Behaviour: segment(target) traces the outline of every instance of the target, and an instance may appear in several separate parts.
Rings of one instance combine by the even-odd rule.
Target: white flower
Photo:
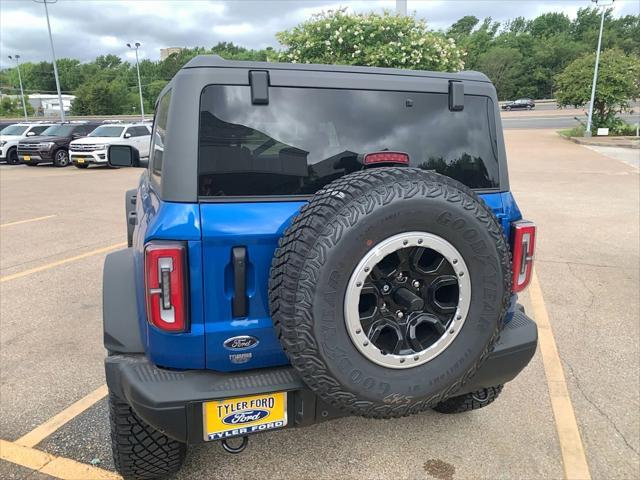
[[[329,29],[330,28],[330,24],[328,23],[326,23],[325,26],[326,29]]]
[[[327,40],[323,43],[325,43],[325,45],[329,46],[331,42],[328,40]]]
[[[338,43],[342,44],[343,43],[343,39],[341,38],[342,37],[338,38]]]

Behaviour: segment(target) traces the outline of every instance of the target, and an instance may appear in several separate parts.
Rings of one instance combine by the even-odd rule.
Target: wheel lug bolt
[[[383,293],[388,293],[390,290],[390,286],[386,284],[384,285],[383,285],[382,289]]]
[[[414,280],[412,283],[412,286],[417,289],[421,288],[420,287],[420,282],[418,280]]]
[[[387,306],[386,302],[382,302],[381,307],[382,310],[386,310]]]
[[[403,312],[401,310],[397,310],[399,311],[396,311],[396,316],[398,319],[402,319],[404,316]]]
[[[402,281],[404,280],[404,276],[402,272],[401,272],[397,274],[396,278],[398,281]]]

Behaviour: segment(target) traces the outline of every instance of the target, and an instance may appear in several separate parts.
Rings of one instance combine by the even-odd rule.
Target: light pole
[[[25,121],[28,121],[28,118],[26,106],[24,93],[23,89],[23,85],[21,79],[21,75],[19,65],[19,61],[20,55],[15,55],[13,56],[9,55],[8,58],[12,60],[15,59],[16,63],[19,80],[20,89],[25,119]]]
[[[603,31],[603,27],[606,9],[605,7],[612,5],[615,0],[611,0],[610,2],[606,3],[599,0],[592,0],[596,5],[602,7],[600,27],[597,48],[594,72],[589,108],[587,124],[585,136],[589,137],[593,136],[591,132],[593,111],[598,73],[599,61]]]
[[[407,0],[396,0],[396,14],[399,16],[407,16]]]
[[[143,100],[141,87],[141,83],[139,67],[138,49],[141,45],[139,42],[135,42],[134,47],[129,43],[126,44],[129,49],[135,50],[136,64],[138,82],[140,102],[141,114],[142,121],[144,122],[145,119],[144,114]]]
[[[62,100],[60,85],[57,67],[57,63],[55,53],[50,24],[47,3],[56,3],[58,0],[33,0],[37,3],[43,3],[45,8],[46,17],[51,50],[53,63],[54,73],[59,103],[60,111],[60,119],[63,123],[65,121],[64,110],[64,106]]]

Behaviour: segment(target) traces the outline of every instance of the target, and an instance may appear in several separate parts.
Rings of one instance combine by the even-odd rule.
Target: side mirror
[[[140,160],[139,151],[135,148],[129,145],[109,145],[107,152],[107,162],[109,166],[116,167],[141,167]]]
[[[131,133],[125,133],[124,136],[124,138],[130,138],[132,136]]]
[[[28,137],[35,136],[36,134],[35,132],[31,131],[27,133],[26,136]]]

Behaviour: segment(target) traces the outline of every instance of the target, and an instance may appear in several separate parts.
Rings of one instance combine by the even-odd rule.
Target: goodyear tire
[[[186,444],[171,439],[142,420],[131,408],[128,404],[109,392],[109,406],[111,430],[111,440],[114,463],[117,471],[127,480],[158,479],[177,472],[181,467],[186,456],[187,448]]]
[[[490,209],[470,189],[447,177],[415,168],[387,167],[362,171],[340,178],[316,193],[285,232],[273,257],[270,282],[270,309],[278,337],[294,368],[315,393],[330,404],[356,415],[380,418],[403,416],[430,408],[451,396],[483,364],[500,332],[511,294],[510,254],[500,225]]]

